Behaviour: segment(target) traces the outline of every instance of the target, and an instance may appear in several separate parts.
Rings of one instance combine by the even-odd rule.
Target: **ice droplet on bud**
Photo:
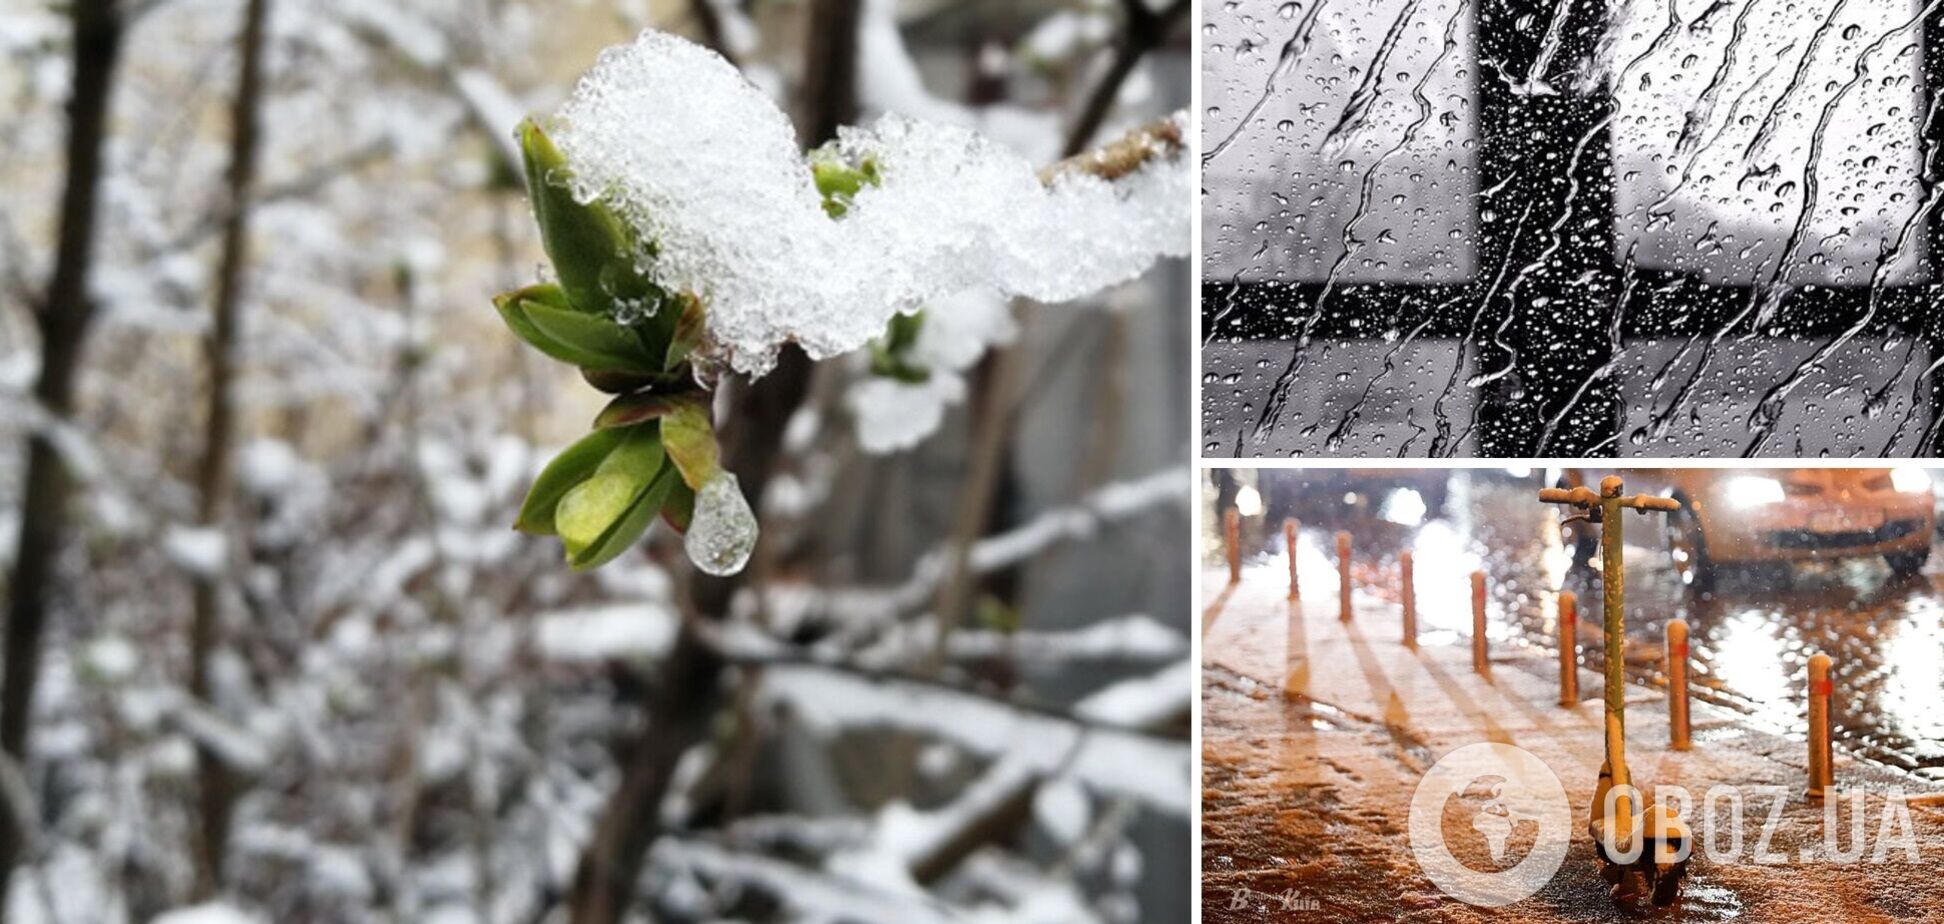
[[[692,562],[703,571],[712,575],[723,576],[739,572],[748,561],[759,534],[758,523],[733,474],[724,472],[702,486],[697,495],[693,516],[685,538],[685,551]]]

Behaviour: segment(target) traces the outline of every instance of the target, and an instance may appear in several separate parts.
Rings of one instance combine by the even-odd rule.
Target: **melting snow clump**
[[[222,532],[213,528],[173,525],[164,533],[162,543],[165,553],[175,565],[191,575],[207,578],[215,576],[222,570],[227,553],[227,540]]]
[[[990,346],[1010,342],[1017,332],[1007,301],[982,290],[972,290],[929,305],[909,358],[930,373],[925,382],[910,383],[882,376],[865,376],[851,386],[844,399],[854,418],[859,446],[869,453],[880,454],[909,449],[937,430],[947,407],[962,400],[967,390],[963,372],[975,364]]]
[[[577,198],[606,201],[642,237],[642,269],[667,288],[696,293],[707,307],[710,347],[740,372],[761,374],[782,344],[795,340],[816,360],[857,349],[882,332],[891,316],[973,288],[1052,303],[1077,298],[1142,273],[1158,255],[1185,255],[1189,245],[1190,164],[1185,156],[1159,157],[1113,183],[1073,170],[1043,184],[1034,164],[970,130],[889,116],[868,128],[842,130],[833,150],[845,163],[873,163],[881,183],[859,190],[841,219],[828,217],[791,123],[773,103],[718,54],[679,38],[650,30],[631,44],[605,50],[550,126],[574,176],[568,179]]]
[[[912,448],[938,429],[947,407],[963,399],[966,384],[959,375],[936,370],[926,382],[908,383],[888,378],[868,376],[853,384],[847,392],[845,400],[855,419],[859,446],[868,453],[881,454]]]

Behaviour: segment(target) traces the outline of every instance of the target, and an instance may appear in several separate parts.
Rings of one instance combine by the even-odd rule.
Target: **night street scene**
[[[1209,924],[1316,919],[1347,921],[1895,921],[1944,920],[1944,712],[1944,576],[1930,558],[1938,537],[1936,471],[1813,467],[1748,469],[1209,469],[1201,484],[1202,775],[1201,919]]]
[[[1692,457],[1937,456],[1940,432],[1940,216],[1938,83],[1944,79],[1944,7],[1905,0],[1531,1],[1515,0],[1303,0],[1291,3],[1207,4],[1203,32],[1202,451],[1206,457]]]

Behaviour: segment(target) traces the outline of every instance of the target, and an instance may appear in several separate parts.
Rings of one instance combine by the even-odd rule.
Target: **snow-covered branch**
[[[1070,775],[1102,793],[1132,797],[1158,812],[1176,814],[1186,811],[1190,756],[1179,742],[1126,731],[1090,726],[1074,720],[1023,710],[1004,703],[945,687],[905,681],[875,681],[822,666],[787,665],[770,668],[765,675],[764,696],[816,727],[832,730],[863,727],[895,728],[940,738],[987,757],[1009,756],[1024,761],[1024,767],[1048,776]]]
[[[1048,510],[1009,530],[979,539],[971,548],[970,563],[976,574],[992,573],[1019,564],[1061,542],[1089,538],[1105,528],[1163,506],[1187,503],[1183,487],[1190,474],[1183,468],[1168,468],[1140,477],[1102,486],[1075,504]],[[858,627],[876,627],[926,606],[932,600],[943,577],[949,550],[940,546],[923,556],[905,582],[893,588],[809,588],[772,584],[765,591],[769,609],[798,620],[820,616]],[[746,616],[753,608],[753,598],[737,611]]]

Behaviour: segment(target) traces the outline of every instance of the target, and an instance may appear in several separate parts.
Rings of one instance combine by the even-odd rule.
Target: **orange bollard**
[[[1678,751],[1690,750],[1691,745],[1688,686],[1689,646],[1688,627],[1684,620],[1677,619],[1669,622],[1666,633],[1666,651],[1669,685],[1668,693],[1671,748]]]
[[[1558,620],[1560,675],[1560,695],[1559,704],[1563,707],[1577,707],[1579,700],[1577,677],[1577,598],[1575,593],[1568,591],[1560,593],[1558,601]]]
[[[1352,620],[1351,537],[1347,531],[1339,531],[1336,535],[1337,552],[1339,561],[1340,579],[1340,621],[1347,623]]]
[[[1230,576],[1229,580],[1230,584],[1239,583],[1241,562],[1239,527],[1239,512],[1234,508],[1229,508],[1224,513],[1224,535]]]
[[[1479,673],[1489,672],[1486,635],[1486,575],[1481,569],[1473,572],[1471,579],[1473,616],[1472,651],[1474,670]]]
[[[1284,519],[1283,528],[1287,547],[1289,575],[1289,583],[1288,599],[1293,600],[1299,599],[1300,595],[1298,575],[1297,554],[1297,534],[1299,527],[1298,521],[1292,518]]]
[[[1829,677],[1831,660],[1827,655],[1818,653],[1808,661],[1809,715],[1809,778],[1808,797],[1820,799],[1824,797],[1826,789],[1833,789],[1833,749],[1829,724],[1829,711],[1833,690],[1833,683]]]
[[[1401,587],[1403,614],[1402,637],[1405,645],[1414,649],[1417,647],[1417,635],[1414,578],[1414,560],[1412,551],[1406,550],[1400,553]]]

